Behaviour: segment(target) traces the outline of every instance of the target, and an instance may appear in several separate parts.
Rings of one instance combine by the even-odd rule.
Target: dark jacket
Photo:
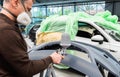
[[[52,63],[52,60],[50,56],[44,59],[40,60],[29,60],[29,58],[27,52],[27,47],[23,37],[22,36],[18,27],[15,22],[14,22],[8,18],[8,17],[3,14],[0,13],[0,77],[32,77],[34,74],[38,73],[48,67],[49,64]]]

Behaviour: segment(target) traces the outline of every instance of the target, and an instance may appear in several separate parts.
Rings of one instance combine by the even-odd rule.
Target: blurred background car
[[[35,39],[36,35],[36,32],[40,26],[39,24],[34,24],[34,25],[31,29],[28,35],[30,36],[28,37],[32,40],[31,41],[35,43],[36,37]]]
[[[32,42],[35,43],[36,38],[35,40],[36,34],[36,32],[40,26],[40,23],[45,19],[33,18],[32,17],[32,21],[31,24],[25,27],[24,26],[24,31],[25,35],[29,36],[29,40],[30,38]]]

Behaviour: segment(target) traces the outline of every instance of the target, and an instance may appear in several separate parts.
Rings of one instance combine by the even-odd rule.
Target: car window
[[[89,24],[81,22],[78,22],[78,29],[79,27],[78,31],[77,36],[88,38],[91,38],[92,36],[92,35],[94,28],[92,28]]]
[[[120,33],[107,27],[102,25],[103,24],[100,24],[96,22],[95,23],[101,27],[103,30],[104,28],[104,30],[109,36],[110,34],[110,38],[111,36],[114,40],[119,41],[120,41]]]
[[[78,22],[78,29],[79,27],[77,34],[77,36],[86,38],[90,38],[95,35],[99,35],[103,36],[105,42],[108,42],[108,40],[95,28],[89,24],[84,22]]]

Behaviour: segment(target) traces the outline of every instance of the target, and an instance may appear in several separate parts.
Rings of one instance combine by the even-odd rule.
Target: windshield
[[[106,33],[110,35],[113,39],[120,42],[120,33],[118,33],[118,32],[107,27],[98,23],[95,24],[99,25],[102,29],[104,29]]]

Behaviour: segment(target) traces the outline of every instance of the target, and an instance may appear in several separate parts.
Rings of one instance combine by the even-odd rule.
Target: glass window
[[[105,11],[105,2],[104,2],[100,4],[96,4],[97,12],[100,12]]]
[[[74,6],[63,6],[63,14],[66,15],[70,13],[74,12]]]
[[[120,36],[119,32],[115,30],[105,26],[105,25],[100,24],[96,22],[97,26],[98,25],[103,29],[104,29],[105,32],[109,35],[115,40],[119,42],[120,42]]]
[[[90,8],[88,4],[82,3],[78,3],[76,6],[76,11],[84,12],[88,12]]]
[[[92,36],[92,34],[95,29],[96,28],[94,28],[89,24],[82,22],[78,22],[79,29],[77,35],[77,36],[87,38],[91,38]]]
[[[76,11],[86,12],[87,13],[93,15],[97,13],[98,12],[105,11],[105,2],[104,1],[102,2],[95,2],[81,3],[77,3],[76,6]]]
[[[39,7],[39,9],[40,13],[41,11],[40,16],[42,18],[46,18],[46,6],[43,6]]]
[[[42,7],[33,7],[31,11],[32,13],[32,17],[35,18],[45,18],[46,17],[46,13],[45,6],[40,6]]]
[[[105,35],[101,34],[101,32],[96,28],[88,23],[82,22],[78,22],[79,29],[77,33],[78,38],[79,37],[90,38],[96,35],[100,35],[104,37],[104,41],[107,42],[109,41],[103,36]],[[103,28],[102,27],[102,29],[103,29]]]
[[[58,5],[53,5],[55,6],[48,6],[47,9],[47,16],[48,16],[56,14],[60,14],[61,16],[62,12],[62,7]]]
[[[30,23],[40,23],[45,17],[46,19],[46,9],[45,11],[46,7],[45,6],[41,6],[39,7],[34,7],[31,9],[32,17],[32,22]]]

